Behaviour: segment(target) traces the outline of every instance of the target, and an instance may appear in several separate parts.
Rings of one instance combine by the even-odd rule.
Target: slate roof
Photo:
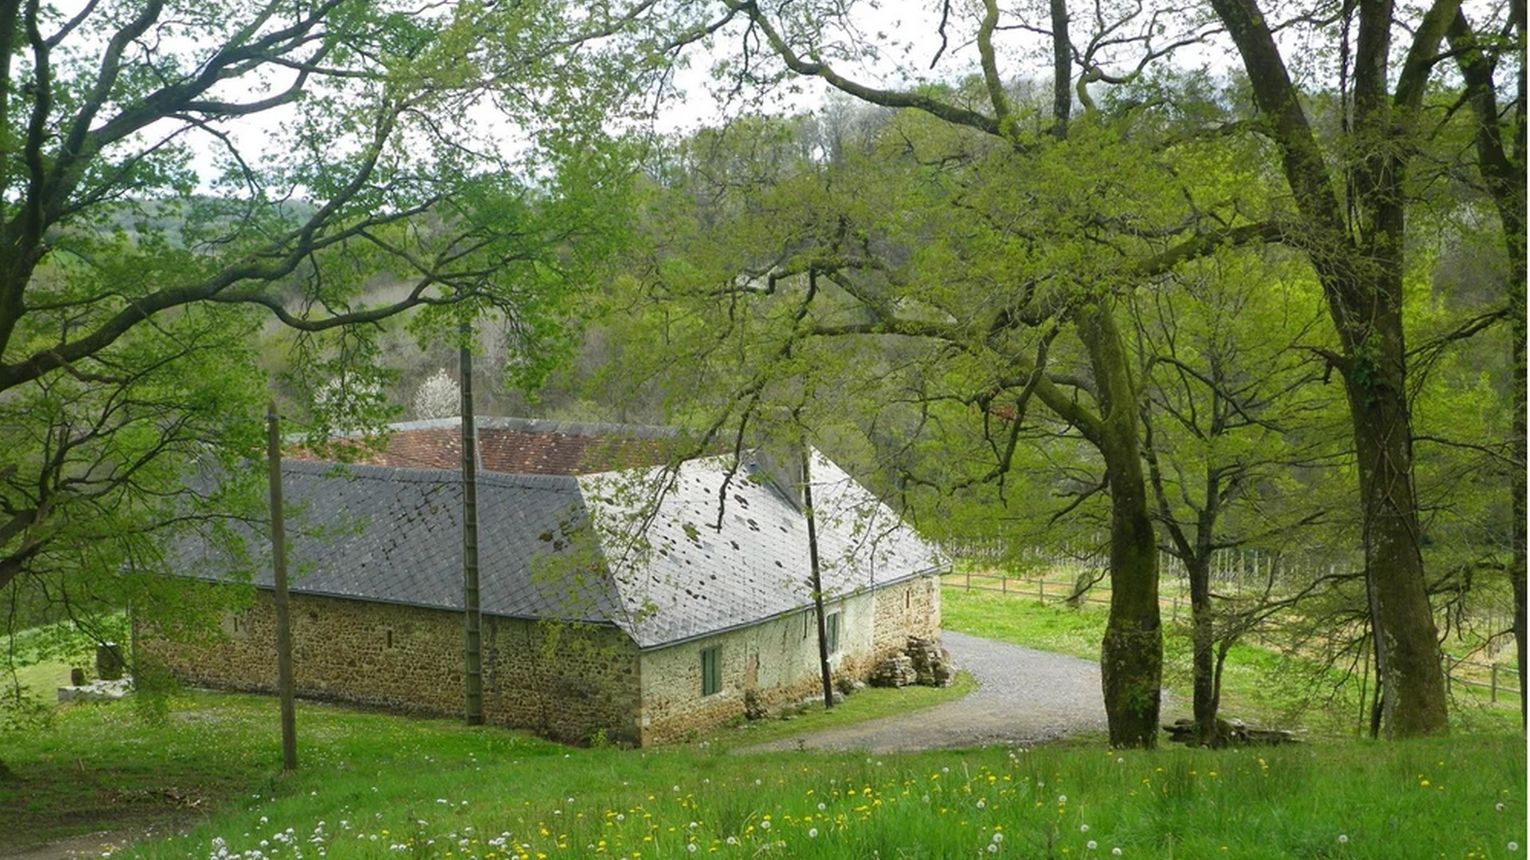
[[[293,592],[457,610],[462,609],[461,482],[457,472],[287,461],[282,466]],[[608,577],[591,572],[593,555],[588,542],[587,517],[577,482],[569,476],[482,474],[478,478],[481,611],[511,617],[608,622],[622,610]],[[184,574],[216,580],[227,575],[226,565],[201,545],[179,554]],[[268,549],[257,563],[253,583],[268,588],[272,585]]]
[[[802,509],[761,460],[749,455],[730,478],[731,454],[691,460],[673,470],[655,467],[577,476],[478,473],[481,610],[490,615],[603,623],[620,627],[642,648],[658,647],[754,623],[811,605],[806,519]],[[461,610],[461,480],[458,471],[288,460],[282,464],[295,592],[455,610]],[[880,501],[815,450],[812,471],[824,590],[829,597],[854,593],[942,568],[948,563]],[[200,578],[224,579],[229,565],[193,546],[181,554],[183,573]],[[269,559],[258,561],[254,584],[270,588]]]
[[[810,564],[806,517],[796,501],[772,479],[761,461],[750,456],[730,478],[730,455],[688,461],[681,465],[656,505],[652,500],[664,470],[636,470],[578,478],[625,612],[623,627],[641,647],[655,647],[757,622],[811,605]],[[815,450],[811,468],[823,590],[828,597],[847,595],[944,568],[948,563],[935,547],[922,540],[889,508]]]

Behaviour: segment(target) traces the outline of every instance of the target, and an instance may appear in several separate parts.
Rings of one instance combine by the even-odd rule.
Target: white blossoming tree
[[[457,414],[459,406],[459,396],[458,385],[443,367],[423,382],[416,388],[412,402],[414,417],[421,419],[433,419],[450,417]]]

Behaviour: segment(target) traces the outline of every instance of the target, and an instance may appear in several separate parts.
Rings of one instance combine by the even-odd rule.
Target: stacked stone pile
[[[133,689],[131,676],[110,680],[97,680],[86,684],[66,686],[57,688],[57,698],[60,703],[80,701],[89,702],[113,701],[126,697]]]
[[[878,664],[873,670],[868,680],[870,685],[880,687],[903,687],[917,683],[918,675],[912,659],[905,653],[897,653]]]
[[[949,654],[934,638],[911,636],[908,640],[906,651],[912,662],[916,675],[916,681],[919,685],[941,687],[949,685],[953,675]]]
[[[948,652],[940,646],[937,639],[913,636],[908,639],[904,650],[884,660],[874,668],[868,680],[872,686],[889,687],[901,687],[915,684],[940,687],[949,685],[954,674]]]

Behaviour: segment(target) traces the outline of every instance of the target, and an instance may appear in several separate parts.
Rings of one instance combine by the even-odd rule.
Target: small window
[[[911,600],[912,588],[910,587],[905,590],[905,609],[911,608]]]
[[[827,649],[828,653],[833,654],[838,653],[839,649],[839,629],[840,613],[836,612],[826,616],[826,631]]]
[[[702,688],[702,696],[710,696],[721,691],[720,646],[714,646],[701,650]]]

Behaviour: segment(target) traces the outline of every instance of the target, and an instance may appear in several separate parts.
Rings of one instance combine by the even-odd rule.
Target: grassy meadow
[[[55,827],[63,809],[96,828],[159,819],[185,834],[103,851],[120,857],[297,860],[320,858],[541,858],[558,856],[683,857],[701,853],[743,857],[1248,857],[1512,857],[1525,840],[1525,746],[1518,736],[1477,735],[1395,744],[1356,742],[1260,750],[1119,752],[1084,743],[1020,751],[1002,748],[895,756],[807,753],[741,755],[718,743],[639,751],[567,748],[514,733],[305,704],[299,710],[302,768],[280,777],[274,701],[257,696],[196,694],[182,698],[163,725],[150,725],[125,702],[63,710],[54,731],[8,741],[6,755],[23,780],[0,788],[0,834]]]
[[[344,858],[447,860],[576,857],[938,858],[1003,856],[1030,858],[1489,858],[1522,856],[1526,842],[1525,742],[1514,728],[1461,731],[1449,738],[1388,744],[1313,733],[1314,741],[1293,747],[1212,751],[1168,746],[1154,752],[1112,751],[1097,737],[1026,750],[1003,748],[875,756],[802,751],[758,754],[740,751],[749,744],[940,703],[971,687],[964,677],[953,690],[861,691],[835,710],[721,730],[696,743],[650,750],[572,749],[513,732],[308,703],[299,705],[301,769],[281,776],[275,701],[267,697],[187,692],[159,716],[130,702],[60,707],[49,728],[0,734],[0,757],[17,776],[0,784],[0,854],[67,838],[88,854],[147,860],[340,860]],[[1084,611],[946,590],[947,628],[1088,656],[1093,619]]]

